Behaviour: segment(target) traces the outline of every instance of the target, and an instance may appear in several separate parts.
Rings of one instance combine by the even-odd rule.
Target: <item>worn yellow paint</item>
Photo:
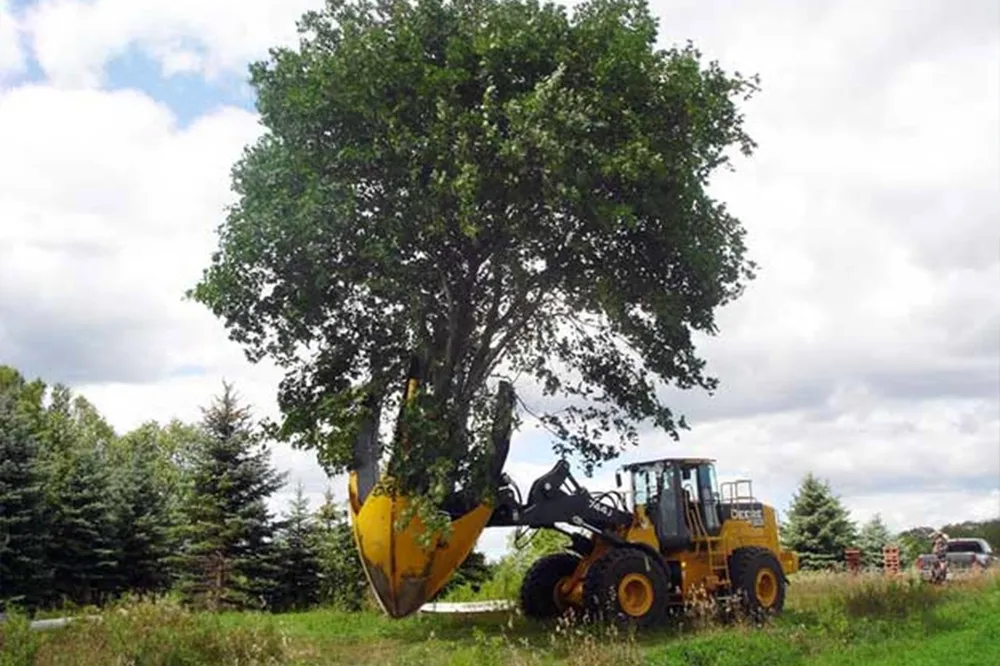
[[[654,526],[648,517],[645,506],[635,506],[633,513],[633,519],[632,524],[628,527],[624,536],[625,540],[631,543],[642,543],[650,546],[658,552],[660,549],[659,541],[656,535]]]
[[[393,618],[404,617],[416,611],[442,588],[452,574],[469,555],[492,513],[492,507],[483,503],[452,522],[450,533],[445,540],[440,532],[433,533],[429,548],[422,546],[417,539],[428,531],[422,521],[415,516],[404,531],[396,530],[396,520],[410,504],[406,498],[394,494],[390,488],[390,480],[383,479],[362,503],[358,502],[356,477],[353,472],[349,481],[349,490],[353,532],[367,578],[384,611]]]
[[[451,522],[450,531],[446,538],[441,532],[432,533],[429,546],[422,546],[419,538],[426,535],[427,529],[422,520],[413,516],[405,530],[397,530],[397,521],[410,505],[409,500],[395,492],[393,479],[382,477],[362,503],[359,499],[357,473],[351,471],[348,485],[352,530],[366,576],[383,610],[393,618],[404,617],[416,611],[439,591],[470,553],[493,512],[492,507],[482,503]],[[403,400],[409,402],[415,399],[420,383],[417,377],[409,377]],[[407,447],[405,434],[401,443],[404,451]]]

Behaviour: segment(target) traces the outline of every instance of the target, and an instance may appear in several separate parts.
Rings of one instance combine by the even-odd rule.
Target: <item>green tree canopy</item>
[[[901,531],[897,538],[899,543],[901,554],[901,562],[903,566],[909,566],[913,564],[920,555],[930,553],[932,548],[934,528],[927,526],[920,526]]]
[[[736,102],[755,91],[755,80],[706,64],[694,46],[657,49],[658,23],[641,0],[587,0],[569,13],[563,5],[526,0],[328,0],[324,10],[303,16],[299,48],[274,49],[269,60],[251,65],[251,78],[265,131],[233,169],[237,201],[220,227],[218,250],[192,295],[219,316],[253,361],[269,356],[287,371],[279,391],[282,436],[299,446],[315,448],[330,473],[349,469],[365,396],[373,396],[381,415],[395,414],[410,353],[423,354],[431,373],[424,405],[440,429],[409,442],[407,455],[390,457],[392,472],[403,486],[474,485],[480,470],[471,464],[488,439],[488,380],[500,370],[535,380],[562,403],[541,416],[554,435],[557,454],[578,454],[587,472],[637,439],[637,424],[648,422],[673,436],[686,425],[662,401],[664,386],[715,388],[693,346],[693,332],[716,333],[714,310],[738,296],[753,275],[740,222],[706,191],[711,174],[729,163],[731,151],[752,152]]]
[[[984,538],[995,552],[1000,553],[1000,518],[982,521],[966,521],[959,523],[945,525],[941,529],[952,538]]]
[[[810,472],[803,480],[791,503],[782,536],[785,546],[798,552],[802,569],[822,569],[844,561],[844,550],[854,546],[857,538],[857,530],[847,510],[833,492],[828,482],[822,481]]]

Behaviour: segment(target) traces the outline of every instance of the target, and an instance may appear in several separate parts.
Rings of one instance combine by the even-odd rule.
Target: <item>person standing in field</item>
[[[949,539],[948,535],[940,531],[936,531],[933,537],[933,553],[936,558],[933,575],[934,582],[944,582],[947,578],[948,569],[947,548]]]

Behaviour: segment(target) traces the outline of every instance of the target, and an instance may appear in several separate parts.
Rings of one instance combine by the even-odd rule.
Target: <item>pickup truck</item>
[[[997,558],[986,540],[978,538],[955,538],[948,540],[947,545],[946,557],[949,572],[956,569],[960,570],[989,567],[996,563]],[[934,554],[923,554],[918,556],[916,564],[922,575],[928,577],[932,575],[934,564],[937,558]]]

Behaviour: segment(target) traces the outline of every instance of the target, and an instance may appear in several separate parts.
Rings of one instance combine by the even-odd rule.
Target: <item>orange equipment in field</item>
[[[853,574],[857,574],[860,573],[862,567],[861,552],[859,548],[851,548],[844,551],[846,564],[849,572]]]
[[[883,570],[885,574],[895,575],[899,575],[901,570],[900,551],[898,546],[888,545],[883,547]]]

